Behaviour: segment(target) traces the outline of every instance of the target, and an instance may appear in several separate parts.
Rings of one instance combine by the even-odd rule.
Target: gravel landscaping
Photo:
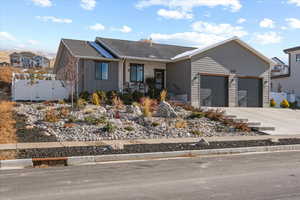
[[[134,139],[178,138],[185,137],[235,136],[248,135],[255,135],[258,133],[252,132],[244,132],[220,122],[216,120],[212,120],[202,116],[197,116],[191,111],[186,110],[179,106],[172,106],[166,102],[160,103],[153,115],[148,117],[144,116],[139,105],[125,105],[119,108],[109,105],[102,106],[89,104],[80,108],[72,109],[69,104],[61,103],[43,102],[45,103],[18,103],[15,108],[16,116],[22,119],[22,129],[18,131],[18,137],[22,137],[21,142],[56,141],[90,141],[111,140]]]

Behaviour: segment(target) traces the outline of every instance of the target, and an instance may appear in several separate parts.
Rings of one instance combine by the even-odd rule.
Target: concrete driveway
[[[285,109],[277,108],[219,108],[225,110],[227,115],[233,115],[240,119],[247,119],[251,122],[260,122],[262,127],[274,127],[276,131],[263,131],[266,133],[272,135],[295,135],[300,134],[300,110]]]

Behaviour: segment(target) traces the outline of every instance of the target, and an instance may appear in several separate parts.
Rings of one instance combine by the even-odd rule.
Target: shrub
[[[167,90],[162,90],[160,94],[160,101],[166,101],[167,95]]]
[[[76,124],[72,123],[65,123],[64,126],[64,128],[72,128],[78,126]]]
[[[131,132],[135,130],[132,126],[127,126],[123,129],[130,132]]]
[[[122,100],[117,96],[115,96],[112,100],[112,105],[117,109],[122,109],[124,106],[124,104]]]
[[[205,112],[205,117],[206,117],[212,120],[217,121],[223,121],[225,119],[224,112],[225,111],[215,110],[217,111],[213,110],[208,110],[210,111]]]
[[[65,103],[65,101],[64,100],[60,100],[59,99],[58,104],[64,105]]]
[[[298,106],[298,102],[296,101],[294,102],[289,102],[290,106],[290,108],[295,109],[299,108],[298,107],[297,104]]]
[[[77,120],[78,119],[74,116],[69,116],[67,122],[70,123],[75,123]]]
[[[85,100],[81,98],[79,98],[76,102],[76,107],[79,109],[81,109],[85,107],[87,103],[86,100]]]
[[[107,99],[107,103],[112,104],[112,99],[117,96],[117,92],[115,91],[108,91],[106,94]]]
[[[154,127],[156,127],[160,125],[160,123],[158,122],[153,122],[151,125]]]
[[[270,107],[275,107],[276,105],[276,103],[274,99],[271,99],[270,102]]]
[[[147,117],[151,117],[153,113],[157,106],[157,101],[149,98],[147,97],[141,99],[141,103],[140,103],[142,110],[144,116]]]
[[[285,99],[281,102],[280,106],[283,108],[289,108],[290,106],[289,102]]]
[[[132,104],[133,100],[133,98],[131,93],[125,93],[121,95],[121,98],[123,102],[127,105],[128,105]]]
[[[251,127],[250,129],[246,123],[235,123],[234,126],[234,128],[244,132],[250,132],[251,131]]]
[[[90,92],[85,91],[81,93],[79,97],[82,99],[86,100],[84,101],[89,101],[90,94],[88,93]]]
[[[205,113],[201,112],[192,112],[190,116],[187,118],[192,119],[196,119],[197,117],[197,119],[205,117]]]
[[[145,96],[144,95],[144,94],[138,91],[134,91],[132,94],[132,97],[133,101],[138,101]]]
[[[111,133],[115,131],[116,129],[116,128],[112,123],[108,122],[107,123],[103,128],[103,131]]]
[[[97,125],[106,123],[107,121],[105,117],[95,118],[97,117],[88,116],[84,118],[84,120],[87,124],[92,125]]]
[[[188,125],[186,121],[182,120],[179,120],[175,122],[175,128],[179,129],[180,128],[187,128]]]
[[[65,107],[61,107],[59,110],[59,117],[61,118],[65,118],[69,116],[70,112],[70,110],[69,109]]]
[[[104,103],[105,102],[107,102],[107,96],[105,91],[98,91],[96,92],[100,100],[100,101]]]
[[[54,106],[54,103],[50,101],[45,101],[42,103],[46,106]]]
[[[92,95],[92,99],[91,100],[92,104],[99,106],[101,104],[100,99],[97,93],[95,91]]]
[[[53,109],[49,109],[51,110],[48,110],[45,112],[44,121],[53,123],[58,122],[60,118],[56,111]]]
[[[204,135],[201,131],[197,130],[193,130],[190,132],[194,135],[201,136],[202,137]]]
[[[46,108],[43,106],[39,106],[38,105],[37,110],[42,110]]]

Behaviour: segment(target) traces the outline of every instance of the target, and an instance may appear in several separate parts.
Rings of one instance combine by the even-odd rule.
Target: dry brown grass
[[[0,70],[0,82],[7,83],[5,84],[10,84],[12,81],[12,73],[16,72],[14,73],[20,72],[20,69],[12,67],[1,67]]]
[[[17,155],[17,154],[16,150],[3,150],[5,151],[0,151],[0,160],[8,160],[15,159]]]
[[[16,122],[13,117],[13,109],[14,103],[7,101],[0,101],[0,115],[1,113],[0,122],[0,144],[16,143],[17,142],[16,131],[15,126]]]

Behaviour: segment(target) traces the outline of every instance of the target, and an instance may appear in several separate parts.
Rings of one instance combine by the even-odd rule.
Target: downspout
[[[123,74],[122,90],[122,94],[124,91],[124,85],[126,81],[126,58],[125,56],[122,60]]]

